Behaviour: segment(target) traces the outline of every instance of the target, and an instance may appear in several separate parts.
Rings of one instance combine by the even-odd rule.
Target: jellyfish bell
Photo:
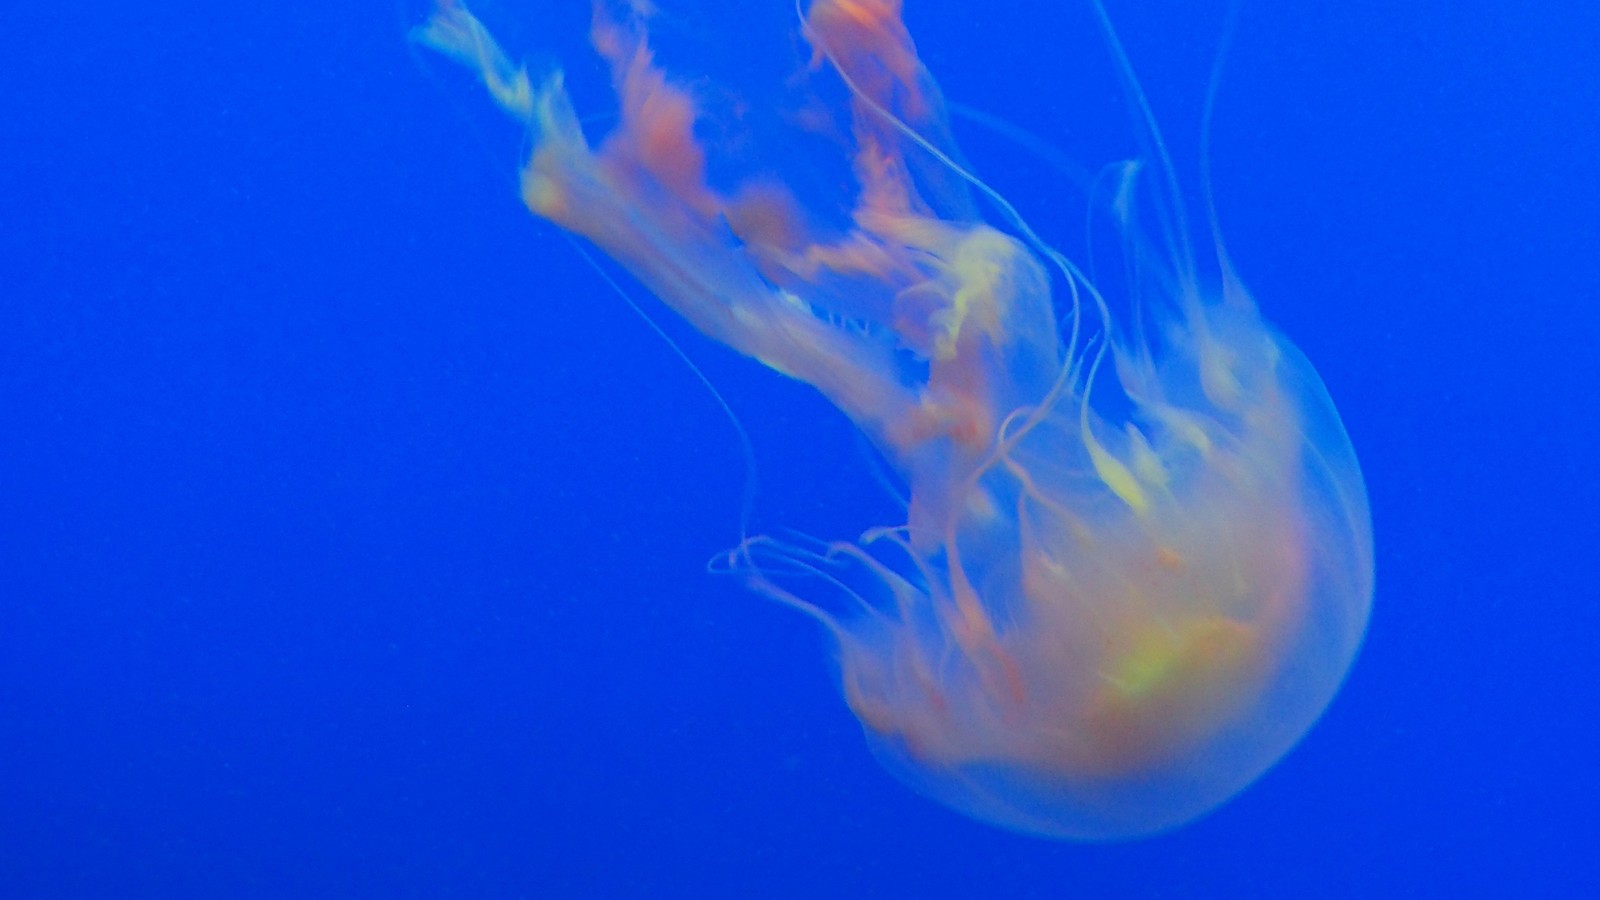
[[[1373,590],[1370,521],[1358,463],[1335,409],[1312,366],[1262,318],[1223,258],[1218,289],[1207,295],[1182,250],[1151,280],[1164,295],[1118,321],[1100,288],[958,161],[939,94],[900,18],[899,0],[814,0],[801,14],[813,71],[842,79],[855,194],[847,228],[818,228],[800,191],[770,182],[725,188],[709,184],[695,98],[654,61],[645,7],[597,3],[593,42],[611,68],[622,115],[597,145],[584,134],[557,72],[535,83],[459,3],[442,3],[420,39],[475,69],[496,101],[528,126],[534,148],[523,171],[523,198],[530,210],[593,242],[702,333],[823,393],[872,441],[907,487],[906,519],[831,547],[751,537],[726,559],[757,590],[807,613],[834,637],[842,694],[886,768],[916,790],[976,818],[1027,833],[1086,840],[1129,838],[1170,829],[1215,808],[1261,775],[1306,732],[1334,696],[1359,647]],[[969,214],[984,199],[1001,213],[993,226]],[[850,600],[844,608],[820,599],[831,590]]]
[[[1137,407],[1138,426],[1101,450],[1124,467],[1106,476],[1097,472],[1078,413],[1048,415],[1006,452],[1006,460],[976,481],[986,496],[956,517],[956,525],[919,569],[921,597],[897,604],[893,613],[840,619],[841,673],[846,698],[885,767],[919,791],[978,818],[1022,831],[1082,839],[1124,838],[1162,831],[1203,815],[1255,780],[1306,732],[1336,692],[1362,638],[1371,588],[1371,555],[1364,495],[1351,449],[1320,383],[1299,353],[1256,322],[1210,336],[1232,357],[1239,388],[1227,409],[1206,405],[1194,366],[1168,365],[1163,384],[1181,417]]]

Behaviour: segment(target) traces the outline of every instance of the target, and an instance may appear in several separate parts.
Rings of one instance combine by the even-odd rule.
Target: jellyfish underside
[[[694,96],[658,67],[648,41],[647,4],[596,4],[591,41],[610,65],[621,118],[595,146],[581,128],[557,70],[537,82],[505,56],[484,27],[459,3],[443,3],[418,37],[477,71],[497,103],[528,126],[534,145],[523,171],[522,196],[531,211],[592,242],[704,334],[820,391],[869,437],[909,489],[906,522],[871,530],[861,541],[815,547],[749,538],[726,560],[757,589],[814,617],[836,641],[841,689],[882,764],[914,789],[972,817],[1027,833],[1093,841],[1147,835],[1186,823],[1225,802],[1285,754],[1330,703],[1361,642],[1373,588],[1369,516],[1358,464],[1337,413],[1309,362],[1260,318],[1251,299],[1231,276],[1208,294],[1181,259],[1164,272],[1165,302],[1142,311],[1149,327],[1118,326],[1094,287],[1067,258],[1042,245],[998,197],[1009,235],[972,212],[988,190],[957,162],[939,95],[899,17],[899,0],[814,0],[801,18],[814,78],[836,77],[849,89],[835,124],[849,138],[856,191],[847,226],[825,226],[785,184],[753,177],[731,191],[710,186]],[[849,583],[845,610],[806,594],[811,586]],[[1123,399],[1115,416],[1091,398],[1112,389]],[[1100,311],[1099,338],[1090,340],[1087,309]],[[1066,288],[1060,318],[1051,281]]]

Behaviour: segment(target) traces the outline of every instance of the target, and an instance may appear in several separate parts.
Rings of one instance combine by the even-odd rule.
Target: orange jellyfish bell
[[[533,212],[593,242],[704,334],[822,392],[870,438],[909,488],[906,520],[821,549],[753,537],[727,558],[757,588],[822,622],[837,643],[842,692],[884,766],[915,789],[968,815],[1018,831],[1080,840],[1146,836],[1197,818],[1242,790],[1289,750],[1329,704],[1358,651],[1373,593],[1370,518],[1358,463],[1335,409],[1310,363],[1266,323],[1222,260],[1221,289],[1207,293],[1182,259],[1155,279],[1167,296],[1140,309],[1141,324],[1113,320],[1107,300],[1068,258],[1041,243],[1008,205],[962,167],[947,130],[942,99],[901,20],[899,0],[814,0],[801,23],[814,52],[811,78],[839,77],[850,99],[838,116],[853,145],[854,206],[844,227],[822,227],[793,190],[765,179],[726,189],[709,185],[694,96],[657,65],[648,41],[648,4],[597,4],[593,42],[611,67],[622,118],[596,145],[584,134],[557,72],[533,82],[461,4],[444,3],[418,37],[477,71],[495,99],[529,128],[534,147],[523,171],[523,199]],[[993,202],[1005,229],[978,220],[976,200]],[[818,598],[848,582],[848,611]]]

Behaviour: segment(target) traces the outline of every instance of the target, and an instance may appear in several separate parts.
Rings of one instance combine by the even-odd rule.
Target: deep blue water
[[[1600,6],[1568,1],[1244,3],[1213,125],[1214,184],[1228,248],[1265,311],[1318,364],[1362,458],[1374,511],[1379,589],[1367,645],[1342,694],[1305,742],[1253,788],[1204,820],[1156,840],[1102,847],[1054,843],[994,831],[914,796],[877,768],[830,680],[823,637],[803,619],[702,570],[737,535],[744,465],[733,430],[705,388],[561,237],[515,202],[519,138],[459,75],[406,42],[420,4],[5,4],[0,43],[0,897],[762,896],[1109,897],[1585,896],[1598,889],[1596,657],[1600,247]],[[1091,167],[1128,154],[1126,115],[1078,0],[983,4],[909,0],[908,20],[951,99],[1016,123]],[[760,471],[756,524],[845,537],[876,521],[879,504],[862,452],[819,399],[667,324],[752,432]],[[1225,3],[1108,2],[1186,176]],[[783,76],[787,5],[698,1],[675,8],[732,36],[719,75]],[[517,48],[561,54],[583,80],[586,3],[504,0],[480,9]],[[1015,145],[968,127],[972,160],[1043,222],[1058,214]]]

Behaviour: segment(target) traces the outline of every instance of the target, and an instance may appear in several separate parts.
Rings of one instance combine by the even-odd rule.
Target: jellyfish
[[[832,81],[836,101],[828,112],[851,183],[847,216],[831,218],[778,178],[754,174],[732,185],[712,183],[698,93],[659,65],[651,43],[652,3],[597,0],[589,38],[609,69],[620,113],[591,138],[555,68],[532,78],[460,2],[442,2],[416,37],[474,70],[496,103],[528,128],[531,150],[521,172],[521,197],[530,211],[593,244],[702,334],[820,392],[862,432],[904,488],[904,517],[843,542],[747,537],[724,561],[759,591],[812,617],[832,639],[841,693],[883,766],[916,791],[970,817],[1019,832],[1072,840],[1113,840],[1155,834],[1194,820],[1236,795],[1288,752],[1328,706],[1353,662],[1368,620],[1373,583],[1370,517],[1360,468],[1338,414],[1311,363],[1263,319],[1218,245],[1217,276],[1204,279],[1182,253],[1140,253],[1143,290],[1120,306],[967,167],[951,137],[946,105],[901,18],[901,0],[813,0],[797,13],[809,55],[798,82]],[[793,117],[796,130],[825,129],[815,118]]]

